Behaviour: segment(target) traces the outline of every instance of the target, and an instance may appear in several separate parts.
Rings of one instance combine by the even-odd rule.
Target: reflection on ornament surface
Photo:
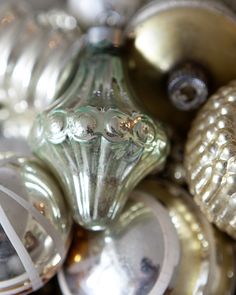
[[[46,111],[39,115],[35,123],[30,136],[30,142],[34,153],[41,159],[49,164],[52,170],[65,187],[69,204],[75,219],[78,223],[88,228],[97,229],[103,229],[113,220],[123,207],[129,193],[140,180],[153,170],[162,167],[168,152],[168,141],[164,130],[161,125],[145,114],[132,97],[123,72],[122,64],[119,55],[107,52],[106,43],[101,42],[97,47],[88,43],[84,54],[81,58],[77,75],[72,85],[63,96]]]
[[[1,225],[0,230],[0,294],[11,294],[28,293],[41,287],[55,274],[65,258],[70,240],[70,233],[71,221],[66,209],[61,191],[53,177],[47,172],[40,162],[34,158],[26,158],[1,154],[0,161],[0,221]]]
[[[164,293],[167,289],[171,289],[172,283],[179,260],[180,255],[179,242],[176,232],[167,211],[158,203],[148,196],[135,192],[125,207],[118,220],[107,228],[104,232],[98,233],[87,232],[80,228],[77,229],[73,244],[63,270],[59,275],[59,281],[63,295],[78,294],[96,295],[101,294],[105,295],[112,294],[116,295],[127,294],[136,294],[141,295],[150,294],[160,295]]]
[[[211,97],[198,114],[192,125],[188,138],[186,148],[185,163],[187,179],[190,189],[202,211],[205,213],[210,221],[215,223],[220,229],[228,233],[231,237],[236,238],[235,199],[236,186],[235,185],[236,174],[235,157],[236,146],[235,139],[235,121],[236,83],[232,82],[229,86],[224,87]]]

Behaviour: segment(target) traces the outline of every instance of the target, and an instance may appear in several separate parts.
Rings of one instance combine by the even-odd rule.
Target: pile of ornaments
[[[236,258],[235,254],[236,224],[236,139],[234,111],[236,111],[236,73],[236,6],[233,1],[222,0],[131,0],[73,0],[53,2],[50,9],[39,7],[20,0],[1,2],[0,10],[0,295],[35,293],[39,294],[88,295],[201,295],[234,295],[236,288]],[[57,273],[57,280],[50,281]]]

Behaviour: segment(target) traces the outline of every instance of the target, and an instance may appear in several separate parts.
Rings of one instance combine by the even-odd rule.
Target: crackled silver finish
[[[45,166],[33,157],[25,157],[25,158],[8,153],[1,153],[0,156],[0,261],[0,294],[27,294],[39,288],[53,276],[64,261],[69,246],[70,238],[71,219],[66,208],[60,188],[55,180],[49,172],[45,171]]]
[[[199,112],[193,124],[189,134],[186,147],[185,164],[188,183],[197,203],[199,204],[203,212],[207,215],[208,219],[216,224],[221,230],[225,231],[236,239],[236,220],[235,216],[236,204],[236,144],[235,125],[236,95],[236,82],[232,82],[229,86],[224,87],[211,97],[204,107]]]
[[[44,108],[63,92],[68,83],[72,73],[75,68],[75,59],[78,53],[80,46],[79,38],[80,34],[79,30],[75,29],[68,32],[53,28],[49,23],[47,26],[37,19],[37,16],[31,11],[30,7],[17,3],[11,3],[0,6],[0,102],[3,107],[14,109],[17,113],[25,111],[28,108],[34,108],[36,111]]]
[[[123,206],[129,193],[142,178],[154,169],[162,167],[168,151],[167,137],[162,127],[150,117],[144,113],[136,103],[127,87],[120,58],[115,55],[101,53],[88,45],[86,53],[81,59],[78,72],[74,82],[65,95],[48,110],[39,115],[34,125],[30,138],[31,145],[35,154],[50,165],[54,172],[63,184],[67,193],[67,198],[76,221],[87,228],[102,229],[114,219]]]

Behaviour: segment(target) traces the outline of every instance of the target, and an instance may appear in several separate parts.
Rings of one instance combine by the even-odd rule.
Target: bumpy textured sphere
[[[28,293],[38,289],[54,275],[64,260],[66,255],[70,240],[70,232],[71,222],[63,200],[63,196],[55,180],[35,158],[22,158],[12,155],[1,154],[0,157],[0,294],[13,294]]]
[[[236,239],[236,220],[235,216],[236,204],[236,135],[235,131],[236,91],[236,82],[232,82],[230,85],[221,89],[214,95],[208,101],[198,114],[193,124],[189,134],[186,147],[185,164],[187,176],[187,180],[191,191],[202,210],[206,214],[210,221],[215,223],[221,230],[225,231]]]

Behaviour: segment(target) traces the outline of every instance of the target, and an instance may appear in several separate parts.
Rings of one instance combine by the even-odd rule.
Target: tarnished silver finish
[[[121,61],[118,55],[107,53],[103,41],[101,46],[88,43],[83,56],[81,56],[79,68],[73,83],[66,93],[49,109],[38,116],[33,128],[29,139],[33,152],[50,166],[52,170],[64,186],[69,204],[74,216],[75,221],[88,228],[94,229],[103,229],[116,217],[126,202],[128,195],[139,181],[152,171],[163,166],[169,149],[168,140],[165,132],[161,125],[144,112],[138,104],[130,91],[125,78]]]
[[[1,91],[0,96],[0,100],[3,105],[9,106],[17,112],[22,112],[29,108],[33,108],[37,110],[44,108],[56,98],[64,89],[70,78],[76,63],[74,62],[79,50],[80,46],[79,38],[80,34],[78,30],[72,30],[66,33],[58,29],[56,30],[41,24],[36,20],[36,16],[32,16],[31,10],[27,8],[24,12],[18,13],[19,8],[17,4],[5,5],[0,12],[0,87]]]
[[[51,174],[45,171],[45,167],[35,158],[26,158],[0,153],[0,225],[0,294],[15,294],[28,293],[39,288],[52,277],[61,265],[66,255],[70,240],[70,232],[71,222],[70,217],[64,203],[63,196],[57,183],[51,175]]]
[[[236,239],[235,197],[236,191],[236,146],[235,123],[236,91],[236,81],[232,83],[221,89],[214,95],[213,95],[200,111],[194,121],[188,137],[186,148],[185,163],[187,179],[190,189],[201,209],[207,216],[210,221],[215,223],[221,230],[225,231]]]
[[[203,69],[196,64],[189,62],[178,67],[171,72],[169,76],[168,83],[167,88],[168,86],[168,91],[169,97],[174,105],[179,109],[187,111],[195,109],[201,106],[206,100],[208,96],[209,91],[208,86],[208,80],[206,75]]]
[[[90,233],[80,229],[77,230],[73,244],[63,270],[58,277],[63,295],[111,295],[109,294],[120,295],[124,294],[135,295],[140,294],[144,295],[149,294],[162,295],[167,289],[171,290],[173,285],[180,257],[180,250],[178,237],[167,211],[161,205],[151,198],[142,193],[136,192],[133,199],[129,200],[123,212],[115,223],[111,225],[102,233]]]

